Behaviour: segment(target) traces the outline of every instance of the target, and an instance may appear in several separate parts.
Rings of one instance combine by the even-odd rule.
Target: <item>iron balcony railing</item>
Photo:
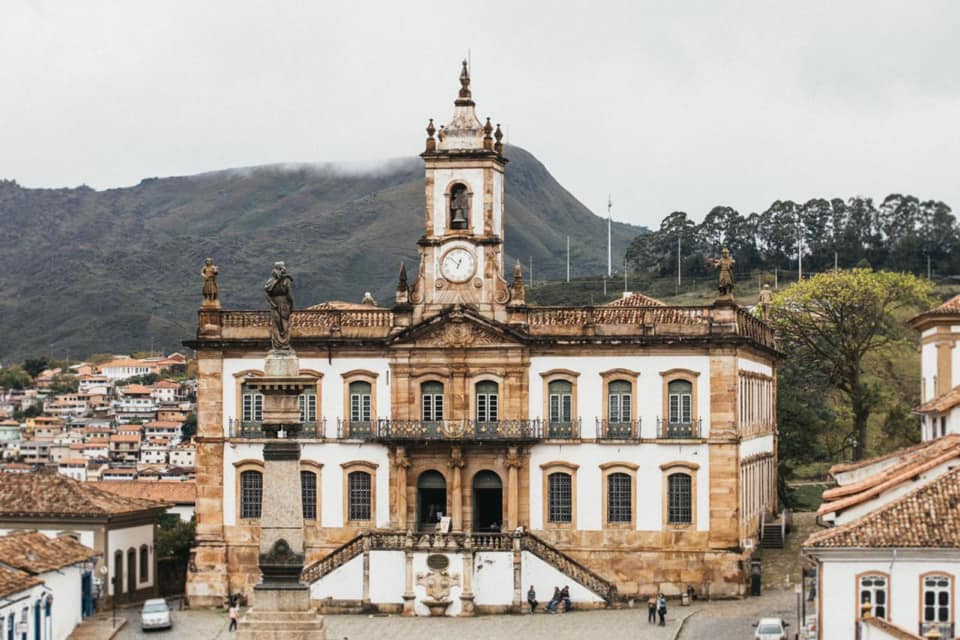
[[[617,421],[603,420],[597,419],[597,437],[602,440],[639,440],[641,437],[641,420],[627,421]]]
[[[350,439],[353,440],[372,440],[376,438],[377,432],[377,421],[370,420],[366,421],[349,421],[338,418],[337,425],[337,432],[336,436],[338,440]]]
[[[230,419],[228,423],[228,438],[242,438],[257,439],[274,437],[264,427],[263,422],[245,421]],[[302,440],[323,440],[326,428],[326,418],[320,418],[316,421],[303,423],[296,438]],[[287,432],[286,437],[293,437]]]
[[[550,439],[576,439],[580,438],[581,419],[578,418],[567,421],[544,421],[544,437]]]
[[[378,419],[376,423],[376,432],[372,437],[379,440],[402,441],[525,441],[538,440],[543,437],[543,423],[538,420],[505,420],[493,421],[453,420],[431,421]]]
[[[668,422],[658,417],[657,424],[657,432],[656,437],[659,439],[698,439],[702,437],[702,418],[683,423],[678,423]]]

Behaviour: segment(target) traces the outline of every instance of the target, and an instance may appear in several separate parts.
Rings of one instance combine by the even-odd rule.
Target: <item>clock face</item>
[[[444,278],[450,281],[459,283],[467,281],[474,273],[476,265],[475,256],[469,251],[462,248],[454,248],[449,251],[443,256],[441,264],[441,270]]]

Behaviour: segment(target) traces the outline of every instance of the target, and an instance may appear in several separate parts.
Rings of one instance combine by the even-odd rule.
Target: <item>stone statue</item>
[[[218,272],[218,267],[213,264],[212,258],[207,258],[200,274],[203,279],[202,293],[205,306],[218,306],[219,302],[218,297],[218,287],[216,279]]]
[[[712,260],[712,266],[718,270],[718,290],[719,294],[718,299],[729,300],[733,300],[734,281],[733,268],[736,262],[730,255],[729,249],[723,248],[721,254],[721,258]]]
[[[769,320],[772,303],[773,295],[769,284],[765,284],[762,289],[759,296],[759,304],[762,318],[764,321]]]
[[[271,312],[271,341],[273,350],[290,350],[291,322],[291,317],[293,309],[292,278],[288,273],[283,262],[276,262],[270,277],[264,287]]]

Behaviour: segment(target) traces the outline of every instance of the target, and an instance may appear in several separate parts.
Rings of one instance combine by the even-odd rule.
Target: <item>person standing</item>
[[[665,626],[665,618],[667,610],[667,605],[665,597],[662,593],[659,596],[657,604],[657,611],[659,618],[659,626]]]
[[[228,632],[232,632],[236,631],[237,627],[238,619],[238,606],[235,601],[231,603],[228,612],[229,619],[230,621],[229,625]]]
[[[534,613],[538,603],[536,599],[536,594],[535,589],[533,585],[531,585],[528,591],[527,596],[527,600],[530,607],[530,614]]]
[[[657,606],[658,602],[656,596],[652,594],[648,599],[647,603],[648,605],[648,623],[656,624],[657,620]]]

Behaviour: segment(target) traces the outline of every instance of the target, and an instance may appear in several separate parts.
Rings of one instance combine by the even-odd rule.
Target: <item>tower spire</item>
[[[462,60],[462,67],[459,79],[461,87],[459,91],[457,100],[455,102],[455,106],[474,106],[475,104],[472,99],[472,94],[470,88],[470,76],[467,59]]]

